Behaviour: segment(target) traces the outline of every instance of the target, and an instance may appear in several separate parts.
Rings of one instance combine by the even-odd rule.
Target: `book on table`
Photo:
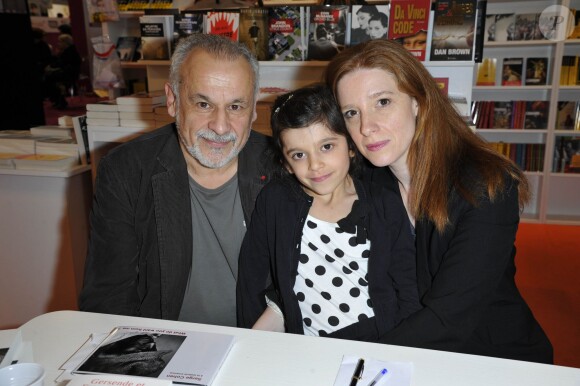
[[[210,386],[234,344],[234,336],[226,334],[156,328],[149,328],[126,326],[121,326],[113,329],[109,335],[73,370],[73,374],[114,374],[165,379],[178,383]]]
[[[13,159],[15,169],[26,170],[60,171],[65,171],[79,164],[79,159],[78,155],[74,156],[50,154],[28,154],[24,155],[20,155]]]

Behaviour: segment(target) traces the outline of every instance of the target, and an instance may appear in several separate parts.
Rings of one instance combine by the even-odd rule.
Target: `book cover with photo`
[[[435,8],[434,12],[431,45],[430,61],[471,61],[473,57],[476,17],[477,0],[462,0],[452,1],[444,0],[439,0],[434,3]]]
[[[524,82],[525,85],[547,85],[548,64],[549,62],[548,57],[528,57],[526,60],[526,68]]]
[[[144,15],[139,17],[141,36],[141,51],[142,59],[147,60],[169,60],[171,56],[171,48],[173,37],[173,15]]]
[[[559,101],[557,106],[558,110],[557,113],[556,130],[580,130],[580,127],[576,127],[576,124],[580,119],[577,115],[580,108],[580,101]]]
[[[141,54],[139,48],[141,42],[141,38],[137,36],[120,36],[117,41],[116,49],[120,60],[126,62],[131,62],[139,60]]]
[[[128,375],[172,380],[177,383],[201,385],[210,385],[229,353],[234,343],[234,336],[224,334],[166,329],[160,328],[149,328],[122,326],[114,329],[93,352],[76,367],[73,373],[86,374],[93,374],[98,373]]]
[[[240,9],[240,18],[239,41],[245,44],[256,57],[259,61],[266,61],[270,59],[270,56],[268,48],[269,40],[268,26],[269,12],[267,8],[258,8],[246,8]]]
[[[512,102],[507,102],[497,101],[494,103],[493,114],[493,124],[491,127],[495,129],[507,129],[511,128],[512,112]]]
[[[498,14],[486,14],[484,42],[502,42],[515,40],[515,13],[502,13]]]
[[[526,105],[524,127],[524,129],[531,130],[546,130],[547,126],[549,110],[549,101],[535,100],[537,101],[527,101]]]
[[[204,33],[205,17],[205,12],[197,11],[185,11],[180,11],[179,15],[174,15],[174,24],[173,43],[174,47],[178,44],[179,40],[188,36],[195,33]]]
[[[269,39],[268,43],[269,53],[272,60],[281,61],[304,61],[307,57],[307,36],[306,29],[307,23],[305,7],[295,6],[279,6],[268,8],[268,27]]]
[[[539,22],[540,13],[516,13],[515,18],[515,25],[514,40],[543,40],[544,37],[540,29]]]
[[[347,18],[349,7],[345,5],[334,5],[330,6],[313,6],[309,7],[310,13],[309,18],[308,43],[307,56],[309,60],[320,60],[324,61],[329,60],[345,48],[347,27]]]
[[[392,0],[390,3],[389,26],[388,38],[399,42],[419,60],[423,62],[426,58],[426,51],[429,27],[429,23],[431,4],[431,0]]]
[[[350,36],[349,45],[355,45],[365,41],[384,38],[388,38],[389,11],[390,9],[389,4],[379,4],[375,5],[352,5],[351,13]]]
[[[236,11],[208,11],[206,15],[206,28],[205,33],[219,35],[226,37],[233,41],[239,41],[239,32],[240,14]]]
[[[522,84],[523,58],[504,58],[502,66],[502,77],[501,86],[521,86]]]

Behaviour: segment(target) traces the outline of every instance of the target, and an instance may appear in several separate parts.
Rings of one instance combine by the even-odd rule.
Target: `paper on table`
[[[368,386],[376,376],[382,369],[386,368],[388,372],[376,384],[376,386],[411,386],[411,377],[413,370],[413,366],[412,362],[383,361],[372,358],[364,357],[365,362],[362,377],[357,384],[357,386]],[[334,385],[335,386],[348,386],[350,382],[360,356],[350,355],[344,355]]]
[[[84,344],[59,368],[65,370],[72,370],[79,366],[81,362],[89,356],[110,333],[92,333]]]
[[[106,375],[102,374],[94,375],[75,374],[66,385],[68,386],[88,386],[97,384],[104,385],[128,385],[135,386],[133,385],[146,386],[171,386],[173,382],[170,380],[163,380],[155,378],[149,378],[149,379],[141,377],[135,378],[135,377],[119,375]]]

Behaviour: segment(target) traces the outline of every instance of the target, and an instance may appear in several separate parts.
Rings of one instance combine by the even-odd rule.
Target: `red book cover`
[[[240,15],[238,12],[226,11],[209,11],[207,14],[206,33],[225,36],[234,41],[239,41],[239,25]]]
[[[429,20],[431,0],[392,0],[390,3],[390,16],[388,38],[399,42],[419,60],[424,61],[426,56],[427,36],[429,25]]]

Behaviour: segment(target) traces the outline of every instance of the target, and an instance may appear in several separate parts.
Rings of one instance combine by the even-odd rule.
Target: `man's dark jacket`
[[[174,125],[168,125],[115,148],[100,160],[96,182],[96,189],[90,218],[91,234],[85,268],[84,286],[79,299],[79,308],[86,311],[176,320],[179,315],[192,265],[192,221],[188,172]],[[266,159],[263,154],[268,145],[269,138],[253,131],[238,158],[238,181],[241,201],[246,224],[249,224],[257,195],[267,180],[266,169]]]

